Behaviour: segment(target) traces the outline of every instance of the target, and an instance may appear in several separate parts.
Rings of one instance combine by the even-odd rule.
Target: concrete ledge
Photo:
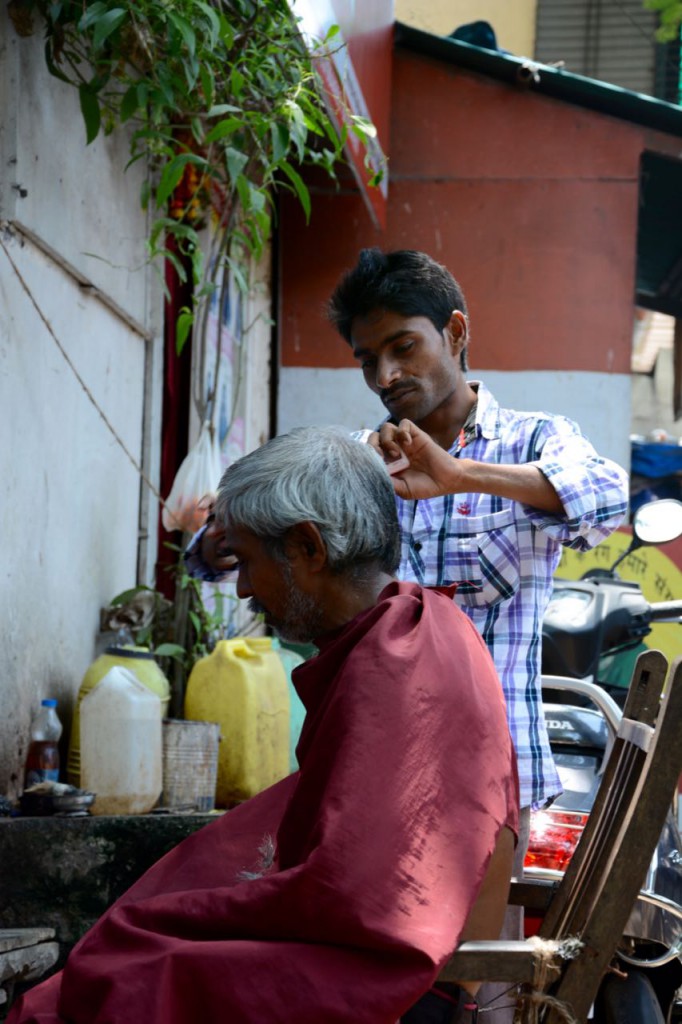
[[[215,819],[215,814],[154,814],[138,816],[26,817],[0,820],[0,918],[4,928],[54,928],[61,952],[53,970],[60,969],[71,947],[113,902],[157,860],[189,835]]]

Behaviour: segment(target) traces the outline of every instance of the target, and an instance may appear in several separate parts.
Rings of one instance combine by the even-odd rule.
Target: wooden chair
[[[655,650],[640,654],[633,674],[619,730],[607,760],[593,809],[572,859],[560,883],[513,883],[509,902],[546,911],[537,941],[470,941],[460,945],[439,975],[439,981],[476,980],[506,982],[520,986],[515,1020],[521,1024],[561,1024],[569,1018],[584,1023],[602,979],[614,957],[632,907],[646,874],[682,771],[682,657],[674,661],[662,702],[660,696],[668,666],[664,656]]]

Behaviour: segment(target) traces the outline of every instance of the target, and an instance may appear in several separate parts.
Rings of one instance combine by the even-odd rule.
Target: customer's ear
[[[290,528],[286,535],[285,546],[286,555],[291,563],[295,562],[304,567],[310,572],[319,572],[327,565],[327,549],[319,528],[315,523],[304,521]]]

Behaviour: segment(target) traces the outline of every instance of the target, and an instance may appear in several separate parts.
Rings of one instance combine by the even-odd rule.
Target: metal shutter
[[[536,59],[544,64],[563,60],[567,71],[605,81],[637,92],[655,95],[656,47],[654,37],[657,22],[655,13],[643,9],[642,0],[538,0],[536,28]]]

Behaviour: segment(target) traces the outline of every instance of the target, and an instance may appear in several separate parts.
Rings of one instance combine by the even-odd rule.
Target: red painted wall
[[[394,53],[392,117],[389,154],[390,184],[386,232],[374,230],[360,197],[349,188],[334,193],[326,187],[315,189],[311,222],[308,227],[293,201],[282,199],[280,227],[280,318],[281,361],[284,366],[340,367],[353,365],[349,350],[325,322],[324,306],[342,271],[354,263],[361,246],[424,249],[448,267],[461,282],[469,304],[476,369],[629,372],[634,288],[639,158],[645,147],[678,155],[679,140],[399,49]]]

